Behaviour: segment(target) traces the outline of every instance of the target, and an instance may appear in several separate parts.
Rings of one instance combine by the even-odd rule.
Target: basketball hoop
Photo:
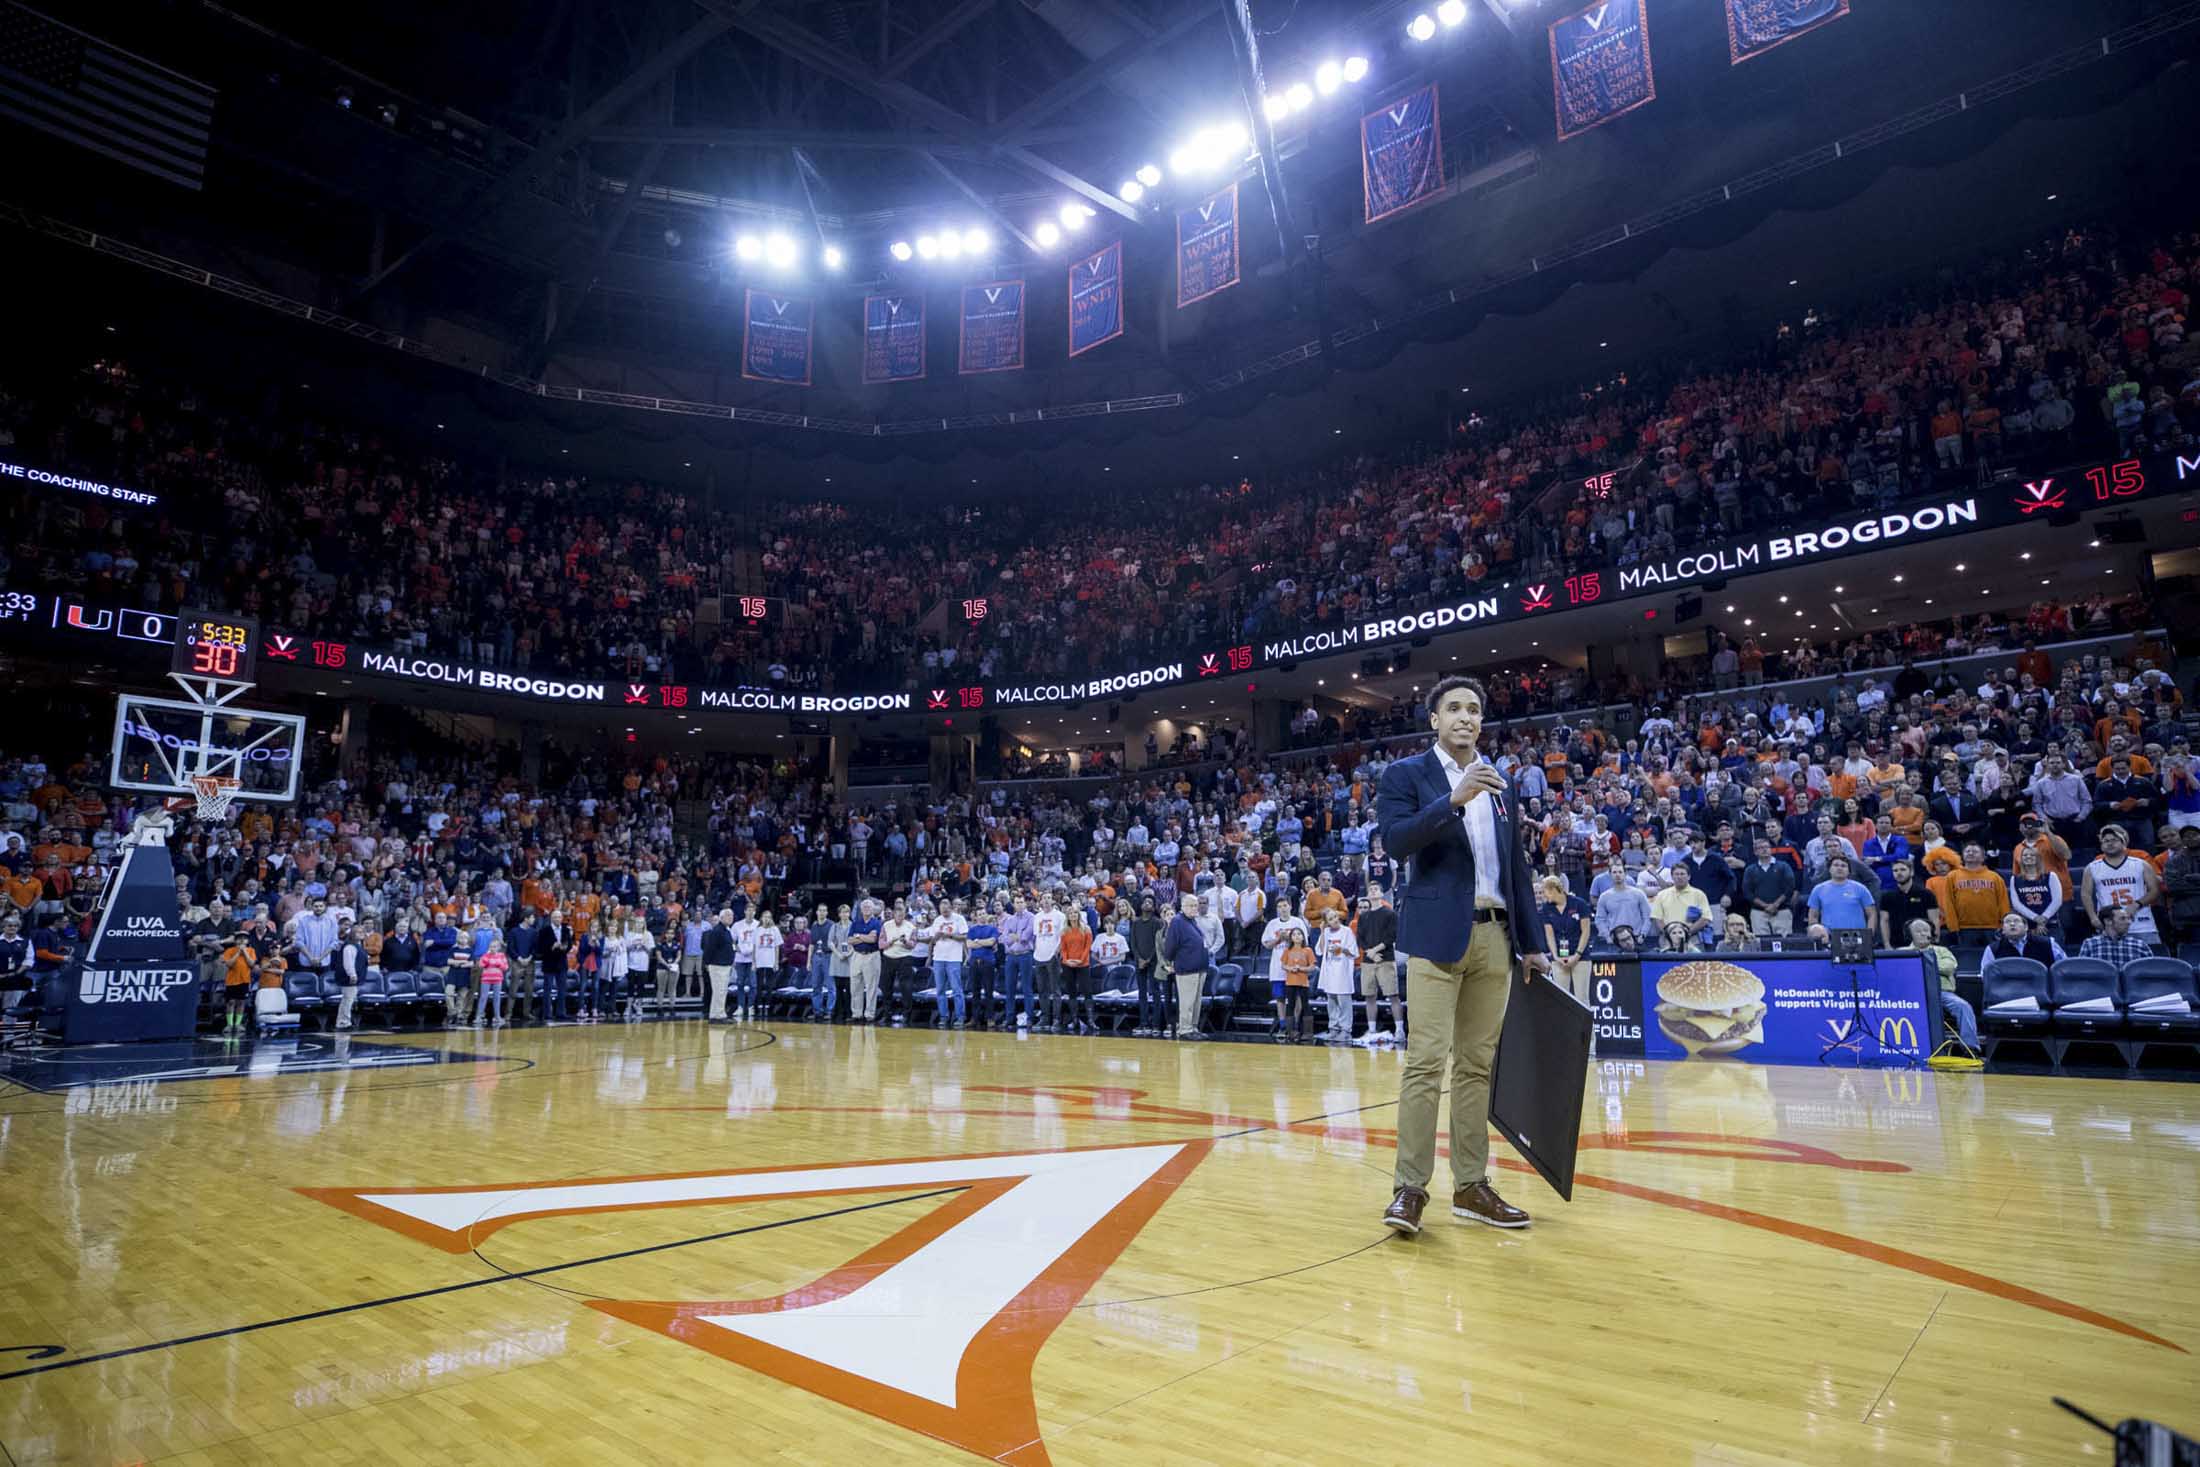
[[[194,774],[189,778],[195,801],[195,812],[198,819],[207,822],[217,822],[227,819],[240,784],[239,778],[230,775],[208,774]]]

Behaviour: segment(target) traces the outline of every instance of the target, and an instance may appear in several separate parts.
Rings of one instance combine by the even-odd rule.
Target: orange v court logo
[[[1047,1462],[1030,1381],[1036,1357],[1050,1335],[1209,1151],[1212,1142],[1198,1141],[477,1187],[404,1189],[303,1188],[302,1193],[450,1253],[466,1253],[499,1229],[526,1220],[573,1214],[951,1188],[962,1190],[882,1242],[810,1284],[773,1298],[729,1301],[594,1300],[589,1306],[848,1406],[989,1457],[1035,1467]]]

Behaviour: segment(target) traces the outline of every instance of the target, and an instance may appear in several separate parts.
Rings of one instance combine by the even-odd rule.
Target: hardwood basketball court
[[[685,1023],[308,1040],[294,1053],[60,1051],[0,1067],[0,1153],[10,1245],[0,1266],[0,1441],[12,1463],[493,1463],[666,1461],[1152,1463],[1462,1460],[1511,1463],[2074,1462],[2103,1444],[2048,1397],[2193,1430],[2200,1413],[2200,1086],[1620,1060],[1593,1069],[1576,1201],[1564,1205],[1499,1144],[1502,1188],[1537,1217],[1522,1235],[1454,1223],[1439,1204],[1418,1241],[1384,1232],[1397,1053],[797,1026],[713,1029]]]

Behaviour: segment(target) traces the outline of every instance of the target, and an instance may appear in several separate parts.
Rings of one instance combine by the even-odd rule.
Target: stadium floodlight
[[[931,260],[939,254],[939,241],[932,235],[921,235],[916,242],[916,252],[922,259]]]
[[[1436,21],[1428,14],[1424,12],[1415,15],[1408,23],[1406,28],[1409,38],[1417,42],[1425,42],[1435,35]]]
[[[1061,240],[1061,231],[1052,220],[1041,220],[1034,229],[1034,237],[1039,246],[1050,249]]]
[[[763,242],[755,236],[744,234],[736,237],[734,244],[734,252],[737,259],[747,262],[753,262],[763,255]]]
[[[974,256],[982,256],[990,250],[991,241],[988,232],[981,227],[973,227],[964,231],[961,243],[965,253]]]
[[[1330,95],[1337,91],[1343,82],[1343,69],[1341,63],[1333,60],[1327,60],[1318,65],[1315,72],[1315,86],[1322,95]]]
[[[764,240],[764,252],[767,262],[774,267],[783,269],[790,267],[795,263],[798,253],[795,241],[785,233],[774,232]]]
[[[1186,144],[1173,149],[1168,159],[1169,171],[1173,174],[1183,175],[1194,171],[1194,163],[1195,155],[1190,145]]]
[[[840,248],[836,245],[827,244],[822,251],[822,262],[826,269],[834,271],[840,270],[844,263],[844,255]]]
[[[1161,169],[1155,165],[1150,163],[1141,166],[1135,175],[1138,181],[1149,188],[1157,187],[1162,181],[1163,175]]]
[[[1285,95],[1292,112],[1302,111],[1312,103],[1314,95],[1312,89],[1304,82],[1291,84]]]
[[[1464,0],[1442,0],[1436,11],[1437,18],[1445,27],[1456,27],[1465,21],[1467,14],[1467,6]]]
[[[1074,202],[1063,205],[1058,212],[1058,217],[1066,230],[1074,232],[1082,229],[1087,221],[1095,212],[1088,207]]]
[[[906,240],[896,240],[890,245],[889,252],[895,260],[905,262],[911,259],[913,254],[913,246]]]
[[[1263,110],[1266,117],[1271,123],[1280,122],[1289,112],[1288,103],[1281,94],[1268,94],[1263,101]]]
[[[1219,147],[1223,153],[1223,161],[1228,162],[1243,158],[1249,146],[1250,134],[1244,122],[1233,121],[1217,129]]]
[[[959,258],[962,252],[961,236],[957,231],[950,229],[943,232],[939,238],[938,245],[940,257],[947,260],[953,260]]]
[[[1343,64],[1343,77],[1346,83],[1357,83],[1366,76],[1370,68],[1369,60],[1364,56],[1354,55],[1348,57]]]
[[[1136,204],[1144,197],[1145,186],[1133,178],[1125,180],[1119,187],[1118,195],[1125,203]]]

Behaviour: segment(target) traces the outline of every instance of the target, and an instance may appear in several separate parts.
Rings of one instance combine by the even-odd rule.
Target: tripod
[[[1842,962],[1837,959],[1835,965],[1847,972],[1852,994],[1852,1010],[1850,1023],[1846,1033],[1831,1040],[1821,1051],[1820,1062],[1829,1065],[1834,1064],[1834,1054],[1846,1052],[1853,1056],[1855,1065],[1860,1068],[1876,1062],[1884,1062],[1887,1057],[1884,1047],[1868,1026],[1861,995],[1861,979],[1868,965]],[[1866,1045],[1878,1052],[1875,1057],[1867,1058]]]
[[[1890,1053],[1867,1019],[1861,993],[1861,980],[1867,972],[1877,975],[1869,930],[1863,929],[1839,929],[1829,933],[1833,965],[1847,972],[1853,1002],[1847,1031],[1838,1033],[1821,1051],[1820,1062],[1831,1066],[1837,1053],[1849,1053],[1857,1068],[1892,1063],[1914,1068],[1920,1061],[1916,1057]]]

